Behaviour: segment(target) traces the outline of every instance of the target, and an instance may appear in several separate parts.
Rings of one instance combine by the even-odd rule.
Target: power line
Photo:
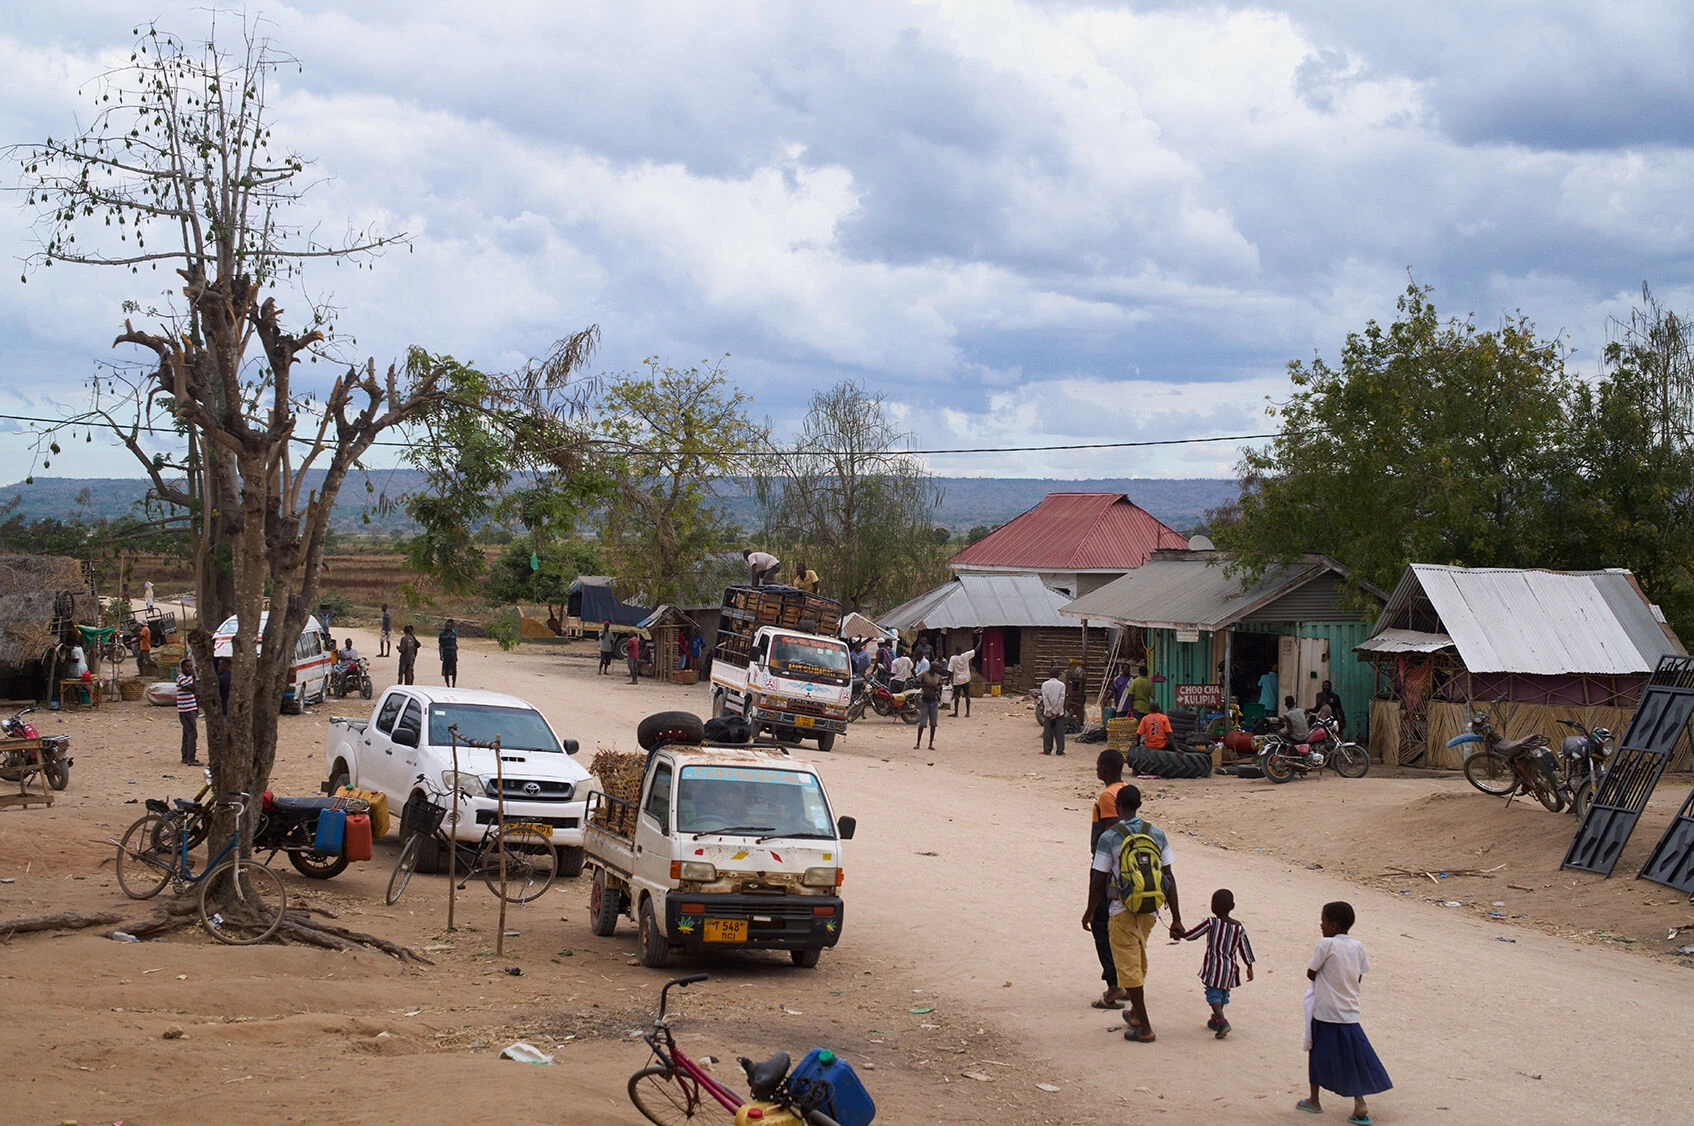
[[[1144,448],[1271,439],[1279,436],[1277,432],[1185,438],[1110,442],[1053,444],[1027,446],[977,447],[942,449],[839,451],[817,451],[830,454],[853,452],[869,456],[915,455],[936,456],[967,454],[1053,452],[1087,450]],[[0,420],[41,423],[57,427],[80,426],[90,429],[119,429],[111,424],[7,414],[0,414]],[[738,451],[738,457],[776,457],[789,456],[790,451],[778,450]],[[180,434],[175,428],[136,426],[136,432],[152,434]],[[394,448],[410,448],[413,442],[373,441],[372,446]],[[610,439],[586,438],[584,443],[592,445],[623,445],[627,443]],[[293,435],[292,441],[310,445],[311,439]],[[650,451],[656,454],[673,454],[679,451]]]

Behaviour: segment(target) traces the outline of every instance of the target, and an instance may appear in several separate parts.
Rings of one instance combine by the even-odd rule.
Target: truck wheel
[[[725,713],[725,693],[715,688],[710,692],[711,704],[711,718],[721,718]]]
[[[821,955],[821,949],[794,949],[789,952],[793,963],[796,967],[809,969],[814,968],[818,965]]]
[[[558,874],[567,877],[576,877],[580,875],[584,865],[585,855],[585,847],[557,846],[558,860]]]
[[[610,937],[614,935],[622,905],[620,892],[606,886],[604,873],[598,870],[593,876],[590,900],[590,927],[593,934],[600,937]]]
[[[350,775],[344,763],[338,762],[329,779],[330,788],[329,792],[332,796],[343,788],[351,788]]]
[[[817,736],[817,747],[820,752],[829,752],[832,750],[836,737],[835,733],[826,733]]]
[[[652,899],[648,898],[642,902],[638,922],[637,951],[638,959],[643,966],[650,968],[661,968],[667,965],[670,959],[670,945],[661,925],[657,921]]]

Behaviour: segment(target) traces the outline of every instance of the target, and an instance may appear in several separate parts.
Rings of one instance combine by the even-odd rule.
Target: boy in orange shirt
[[[1137,730],[1143,746],[1152,749],[1168,749],[1173,726],[1157,701],[1150,703],[1151,711],[1140,721]]]

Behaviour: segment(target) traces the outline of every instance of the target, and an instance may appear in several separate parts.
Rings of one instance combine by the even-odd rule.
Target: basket
[[[432,835],[440,829],[447,812],[446,808],[433,802],[423,792],[414,792],[407,801],[402,810],[401,825],[401,837],[414,833]]]
[[[139,701],[143,698],[145,685],[140,678],[125,678],[118,682],[119,696],[121,700],[131,702]]]
[[[690,669],[685,669],[679,671],[676,675],[676,683],[683,685],[693,685],[697,683],[697,674],[696,670]]]
[[[1106,721],[1107,744],[1110,749],[1124,751],[1134,745],[1137,733],[1138,721],[1133,717],[1115,717]]]

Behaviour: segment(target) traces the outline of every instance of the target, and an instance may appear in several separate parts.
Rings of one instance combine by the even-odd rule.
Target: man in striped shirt
[[[177,711],[182,728],[181,760],[184,765],[200,766],[197,756],[197,732],[198,704],[196,689],[196,679],[190,658],[185,656],[181,662],[176,682]]]
[[[1237,958],[1246,963],[1246,980],[1253,981],[1255,960],[1250,943],[1242,925],[1231,917],[1235,904],[1232,893],[1225,888],[1214,892],[1211,903],[1212,915],[1181,936],[1188,941],[1205,935],[1207,939],[1206,953],[1199,975],[1205,988],[1206,999],[1213,1014],[1206,1024],[1218,1040],[1224,1038],[1232,1027],[1222,1013],[1230,998],[1230,991],[1242,982]]]

